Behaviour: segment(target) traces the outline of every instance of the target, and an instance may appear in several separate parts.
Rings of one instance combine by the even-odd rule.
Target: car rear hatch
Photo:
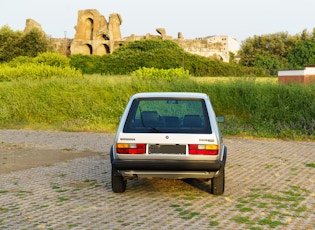
[[[216,159],[219,153],[220,147],[214,134],[193,134],[163,133],[143,133],[131,134],[122,133],[117,137],[116,144],[116,153],[118,154],[118,158],[123,159],[146,159],[150,158],[155,159],[175,159],[179,160],[196,159]]]

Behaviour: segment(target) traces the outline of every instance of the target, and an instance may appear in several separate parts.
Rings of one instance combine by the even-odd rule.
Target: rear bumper
[[[158,161],[154,160],[150,161],[146,160],[147,161],[134,161],[114,159],[112,162],[112,166],[119,170],[134,170],[157,171],[202,171],[215,172],[219,170],[223,165],[224,167],[224,162],[218,161],[170,161],[166,160],[162,161]]]

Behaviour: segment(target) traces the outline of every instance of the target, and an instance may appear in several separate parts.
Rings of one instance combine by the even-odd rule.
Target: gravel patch
[[[109,151],[110,147],[113,142],[114,138],[113,134],[96,133],[76,132],[68,132],[46,131],[20,130],[0,130],[0,144],[4,143],[17,146],[24,148],[49,149],[66,149],[71,150],[86,151],[103,152],[107,150]]]

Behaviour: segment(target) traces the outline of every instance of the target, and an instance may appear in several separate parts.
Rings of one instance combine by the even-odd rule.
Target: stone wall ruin
[[[205,38],[193,39],[185,39],[180,31],[178,34],[178,38],[174,39],[166,34],[165,28],[157,28],[156,31],[159,35],[153,35],[149,34],[138,36],[132,34],[130,36],[122,38],[121,36],[120,27],[122,23],[122,20],[120,15],[116,13],[109,15],[109,21],[107,22],[104,16],[100,14],[97,10],[88,10],[80,10],[78,13],[78,21],[76,27],[76,34],[71,45],[71,54],[87,54],[102,55],[112,53],[117,48],[127,42],[136,40],[153,38],[168,39],[172,40],[180,45],[185,51],[203,56],[216,58],[226,62],[229,62],[230,52],[236,53],[238,50],[238,42],[234,39],[230,38],[227,36],[210,36]]]
[[[80,10],[78,13],[78,17],[77,24],[75,27],[76,32],[71,45],[71,54],[100,55],[111,53],[122,44],[120,42],[121,38],[120,26],[122,22],[121,16],[116,13],[111,14],[108,23],[104,16],[100,14],[97,10],[90,9],[88,10]]]
[[[225,36],[211,36],[202,38],[190,39],[184,39],[183,33],[179,32],[177,39],[167,35],[165,28],[156,28],[157,35],[153,35],[148,33],[144,35],[132,35],[122,38],[120,28],[122,21],[121,16],[117,13],[109,14],[109,21],[95,9],[88,9],[86,10],[79,10],[78,13],[77,25],[75,27],[76,32],[73,39],[63,38],[65,39],[55,38],[53,40],[56,50],[68,56],[72,54],[97,55],[103,55],[113,53],[114,50],[128,42],[143,39],[157,38],[173,40],[187,52],[207,57],[211,57],[219,59],[225,62],[229,62],[230,52],[236,54],[239,48],[238,40]],[[26,28],[32,27],[41,28],[39,24],[30,19],[27,19]]]

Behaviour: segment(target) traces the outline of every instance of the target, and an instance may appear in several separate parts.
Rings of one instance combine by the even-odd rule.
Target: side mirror
[[[226,120],[225,119],[224,116],[218,116],[217,118],[217,122],[222,123]]]

